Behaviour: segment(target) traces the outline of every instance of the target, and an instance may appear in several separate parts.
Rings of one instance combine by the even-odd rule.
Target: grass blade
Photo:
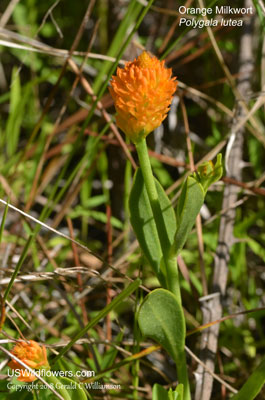
[[[59,360],[73,345],[76,341],[80,339],[88,330],[92,328],[103,318],[112,310],[126,298],[131,294],[138,288],[140,284],[140,281],[141,280],[137,279],[132,283],[115,298],[111,303],[98,313],[98,315],[85,326],[81,331],[77,333],[71,341],[66,345],[54,359],[52,363],[53,364]]]

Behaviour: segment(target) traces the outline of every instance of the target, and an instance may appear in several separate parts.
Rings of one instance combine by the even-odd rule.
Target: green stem
[[[129,198],[131,187],[132,166],[131,162],[127,159],[126,161],[124,177],[124,232],[127,232],[124,237],[124,239],[123,243],[124,249],[128,249],[129,237],[130,216],[129,203]],[[126,143],[129,144],[129,140],[130,139],[126,138]]]
[[[140,165],[148,196],[153,213],[154,219],[156,226],[161,247],[166,274],[167,289],[175,294],[180,304],[181,304],[181,297],[180,293],[178,273],[178,269],[175,257],[170,257],[170,255],[165,253],[165,246],[162,245],[165,241],[165,233],[166,231],[157,191],[153,174],[148,153],[148,151],[145,139],[141,139],[135,146],[137,151]]]
[[[191,400],[190,391],[190,389],[188,375],[185,350],[182,351],[184,352],[180,355],[176,361],[175,359],[177,372],[178,382],[183,384],[184,388],[184,393],[183,400]]]
[[[147,148],[146,141],[145,139],[141,139],[135,146],[138,154],[139,160],[147,191],[152,208],[157,206],[158,202],[158,196],[153,175]]]
[[[160,205],[157,191],[154,177],[153,175],[145,139],[141,139],[135,146],[137,151],[140,165],[148,196],[153,213],[155,223],[157,230],[163,256],[163,259],[166,271],[166,275],[167,289],[175,295],[180,305],[181,303],[181,297],[179,285],[178,270],[176,261],[176,257],[170,257],[170,254],[166,254],[164,248],[163,244],[165,240],[163,236],[165,231],[165,227],[162,212]],[[190,391],[189,384],[186,361],[185,351],[183,348],[183,354],[175,360],[179,382],[184,385],[184,400],[190,400]]]

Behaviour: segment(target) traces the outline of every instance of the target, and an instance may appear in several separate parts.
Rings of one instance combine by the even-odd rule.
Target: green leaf
[[[203,204],[204,200],[204,191],[200,183],[193,177],[189,176],[183,185],[177,209],[177,224],[178,226],[175,238],[174,248],[176,255],[181,250],[184,245],[191,230],[195,222],[197,216]]]
[[[248,245],[256,255],[258,255],[265,263],[265,251],[264,246],[260,245],[258,242],[253,239],[246,239]]]
[[[160,385],[156,383],[153,387],[152,394],[152,400],[168,400],[168,393],[166,389],[165,389]]]
[[[184,388],[183,384],[179,384],[174,392],[172,391],[174,390],[170,389],[168,394],[169,396],[169,400],[183,400],[184,392]]]
[[[7,153],[9,157],[15,155],[17,151],[21,129],[23,121],[27,118],[27,113],[25,109],[29,102],[31,98],[32,94],[32,89],[30,85],[26,85],[23,87],[21,87],[19,72],[17,68],[13,68],[12,73],[12,80],[10,92],[10,99],[9,114],[8,119],[6,125],[6,145]]]
[[[171,356],[177,364],[183,357],[185,341],[185,322],[181,305],[177,300],[175,295],[164,289],[156,289],[146,296],[140,308],[138,316],[138,321],[142,334],[147,337],[151,338],[160,344]]]
[[[156,176],[163,187],[167,187],[173,184],[173,180],[170,174],[166,168],[164,164],[157,159],[155,158],[151,158],[150,160],[153,172],[154,172],[155,176]]]
[[[101,195],[99,195],[88,198],[83,202],[83,206],[87,207],[88,208],[93,208],[98,207],[107,202],[107,196],[103,194]]]
[[[230,399],[232,400],[250,400],[255,399],[255,398],[261,390],[263,386],[265,383],[265,359],[262,360],[262,361],[256,369],[251,375],[245,383],[237,394]]]
[[[129,201],[130,217],[133,228],[139,243],[144,254],[154,271],[160,281],[161,285],[165,287],[165,279],[162,270],[162,247],[165,254],[169,254],[173,244],[176,231],[176,219],[174,210],[167,196],[158,181],[156,181],[156,186],[158,194],[164,230],[163,235],[163,243],[160,242],[147,192],[145,186],[141,170],[139,168],[135,174],[130,196]]]
[[[19,137],[20,126],[22,121],[22,116],[24,112],[21,102],[21,87],[19,74],[17,68],[13,68],[12,73],[12,80],[10,94],[10,101],[9,116],[7,121],[6,130],[6,134],[8,138],[7,145],[7,151],[9,157],[15,153]]]
[[[80,217],[80,216],[85,217],[90,217],[95,219],[96,220],[105,224],[107,223],[107,217],[105,213],[100,211],[94,210],[85,209],[83,206],[77,206],[73,211],[69,213],[69,216],[73,219]],[[112,216],[110,221],[111,221],[112,226],[118,229],[123,229],[123,224],[120,220],[115,217]]]
[[[175,391],[174,391],[171,389],[168,391],[165,389],[160,385],[156,383],[153,387],[152,396],[152,400],[182,400],[183,398],[183,385],[181,384],[178,385]]]

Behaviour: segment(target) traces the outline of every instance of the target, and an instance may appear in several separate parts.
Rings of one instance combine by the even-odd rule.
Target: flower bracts
[[[166,117],[174,93],[177,87],[177,82],[175,77],[171,79],[172,70],[165,68],[164,61],[160,62],[157,58],[152,56],[148,52],[143,52],[139,57],[132,62],[128,62],[123,69],[117,68],[117,75],[112,77],[110,92],[113,98],[117,114],[116,121],[119,128],[135,143],[144,138],[152,131],[159,126]]]

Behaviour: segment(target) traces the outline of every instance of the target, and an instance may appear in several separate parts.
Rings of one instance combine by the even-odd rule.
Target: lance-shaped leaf
[[[197,172],[194,173],[193,176],[189,176],[183,185],[177,209],[177,226],[178,226],[176,235],[174,249],[176,254],[182,249],[195,222],[197,216],[204,201],[204,198],[210,185],[220,179],[223,173],[222,162],[222,154],[217,154],[217,161],[215,165],[210,161],[205,162],[200,165]]]
[[[186,180],[183,186],[178,204],[177,211],[177,230],[175,238],[174,250],[177,255],[184,245],[191,230],[195,222],[197,216],[204,201],[204,192],[203,188],[199,182],[193,177],[189,176]]]
[[[129,201],[131,223],[139,243],[144,254],[154,271],[160,281],[161,285],[165,287],[165,270],[163,274],[163,254],[170,254],[170,251],[173,244],[176,231],[176,219],[174,210],[168,198],[159,182],[156,179],[156,187],[158,195],[160,207],[160,230],[159,235],[156,226],[153,213],[145,186],[141,170],[139,168],[135,174]]]

